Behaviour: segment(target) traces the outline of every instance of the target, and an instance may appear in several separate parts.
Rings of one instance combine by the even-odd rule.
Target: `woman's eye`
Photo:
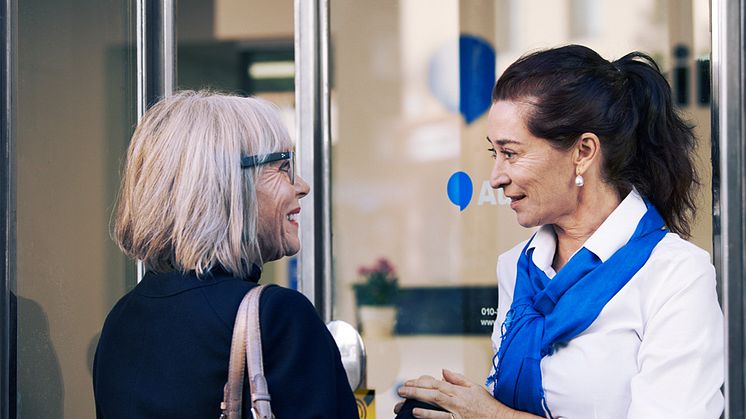
[[[514,152],[507,150],[501,150],[501,154],[502,154],[506,157],[504,158],[510,159],[514,156]]]
[[[497,156],[496,151],[494,148],[490,148],[486,150],[491,153],[491,157],[494,159],[496,159]]]
[[[279,170],[285,172],[289,172],[290,168],[290,164],[288,163],[284,163],[280,166]]]

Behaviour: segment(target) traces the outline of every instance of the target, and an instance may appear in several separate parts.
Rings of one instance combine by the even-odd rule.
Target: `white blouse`
[[[589,328],[540,362],[547,405],[555,418],[617,418],[640,419],[663,418],[719,418],[724,407],[724,400],[720,389],[724,381],[724,357],[723,318],[716,293],[715,272],[708,253],[670,232],[655,247],[648,261],[606,305]],[[646,210],[645,203],[636,191],[632,191],[584,244],[604,262],[629,240]],[[516,280],[516,264],[526,241],[498,257],[497,271],[499,291],[498,313],[492,336],[493,348],[496,354],[500,344],[500,329],[511,304]],[[534,263],[551,278],[557,273],[551,268],[557,240],[551,226],[542,226],[532,242]]]

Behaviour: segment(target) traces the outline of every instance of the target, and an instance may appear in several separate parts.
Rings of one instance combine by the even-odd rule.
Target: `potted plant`
[[[398,279],[393,265],[385,258],[380,258],[371,266],[362,266],[358,268],[358,274],[363,281],[353,285],[358,308],[358,316],[362,332],[366,336],[388,336],[392,334],[396,318],[396,300],[398,293]]]

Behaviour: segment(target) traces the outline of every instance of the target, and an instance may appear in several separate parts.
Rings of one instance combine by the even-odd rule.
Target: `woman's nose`
[[[493,166],[490,176],[490,184],[492,188],[496,189],[504,187],[510,183],[510,178],[505,170],[504,163],[500,160],[500,156],[498,156]]]
[[[310,191],[310,187],[306,181],[299,175],[297,175],[295,180],[295,184],[294,184],[298,198],[301,198],[307,195]]]

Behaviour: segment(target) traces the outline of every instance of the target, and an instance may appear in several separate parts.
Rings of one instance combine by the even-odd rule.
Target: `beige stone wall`
[[[226,40],[245,40],[258,41],[270,39],[287,39],[293,37],[293,0],[214,0],[214,34],[217,39]]]

